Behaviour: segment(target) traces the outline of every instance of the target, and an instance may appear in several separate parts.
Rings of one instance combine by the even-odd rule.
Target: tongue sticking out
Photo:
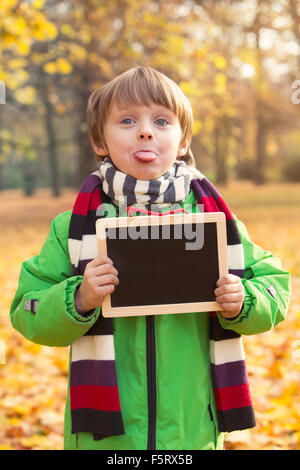
[[[138,151],[134,153],[134,157],[138,160],[142,162],[149,162],[153,161],[156,157],[156,155],[154,152],[150,151]]]

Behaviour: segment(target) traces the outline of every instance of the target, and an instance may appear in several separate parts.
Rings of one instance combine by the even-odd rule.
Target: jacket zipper
[[[156,450],[156,355],[155,332],[155,316],[150,316],[146,316],[146,350],[147,372],[147,383],[148,405],[148,435],[147,450]]]

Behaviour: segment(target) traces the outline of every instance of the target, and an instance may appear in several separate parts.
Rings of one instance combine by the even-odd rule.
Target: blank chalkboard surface
[[[228,269],[225,214],[219,213],[204,213],[157,216],[146,216],[98,219],[96,226],[98,242],[98,252],[107,254],[118,271],[119,284],[111,295],[107,295],[102,306],[102,316],[109,317],[183,313],[220,310],[220,306],[215,300],[214,291],[218,278],[228,273]]]

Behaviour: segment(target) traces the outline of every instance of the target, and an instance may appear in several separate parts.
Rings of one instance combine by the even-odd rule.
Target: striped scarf
[[[118,206],[134,206],[140,208],[151,206],[152,211],[164,209],[170,207],[173,203],[181,204],[187,197],[190,190],[190,183],[192,175],[192,171],[184,162],[176,161],[169,170],[160,177],[156,179],[147,181],[143,180],[139,180],[118,170],[112,162],[110,158],[106,157],[104,161],[99,164],[99,172],[102,183],[102,188],[105,194]],[[197,171],[193,166],[193,171]]]
[[[114,327],[112,318],[105,318],[100,314],[99,318],[86,334],[78,339],[71,345],[70,394],[72,433],[81,432],[92,432],[95,440],[125,433],[122,419],[118,389],[114,349]],[[250,396],[242,338],[237,332],[221,328],[216,312],[210,312],[210,351],[212,378],[217,414],[219,432],[228,432],[255,427],[255,419]],[[109,174],[102,172],[100,163],[100,170],[93,173],[85,180],[77,196],[72,213],[69,231],[69,251],[74,275],[83,275],[87,263],[97,256],[97,247],[95,229],[96,220],[103,216],[104,203],[111,203],[111,197],[116,187],[115,180],[117,169]],[[226,217],[229,272],[243,278],[244,272],[244,259],[243,248],[234,218],[228,207],[213,185],[196,169],[177,162],[171,172],[167,172],[163,178],[169,181],[165,184],[161,181],[157,188],[162,186],[169,189],[169,194],[180,194],[185,200],[191,188],[198,203],[203,205],[205,212],[224,212]],[[152,202],[157,203],[162,191],[156,191],[157,198],[147,192],[143,198],[140,189],[135,202],[140,206]],[[123,175],[123,186],[120,182],[120,175],[118,175],[118,196],[112,199],[122,201],[122,196],[132,193],[126,187],[127,175]],[[136,180],[135,187],[148,186],[149,182]],[[164,199],[163,204],[173,204],[180,201]],[[181,179],[182,189],[177,185],[176,176]],[[186,168],[191,176],[186,177]],[[133,189],[134,177],[130,182]]]

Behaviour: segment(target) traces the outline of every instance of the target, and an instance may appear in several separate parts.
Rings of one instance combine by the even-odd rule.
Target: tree
[[[35,41],[47,41],[53,39],[56,35],[56,27],[45,16],[40,10],[44,4],[44,0],[34,0],[30,3],[24,0],[5,0],[1,3],[0,20],[1,41],[0,44],[0,79],[5,83],[10,101],[17,100],[24,104],[30,95],[34,97],[34,88],[25,85],[30,76],[26,68],[28,61],[28,57]],[[5,126],[4,112],[2,112],[2,127]],[[28,172],[23,175],[28,182]],[[4,155],[2,151],[2,160]],[[26,164],[23,168],[27,168]]]

